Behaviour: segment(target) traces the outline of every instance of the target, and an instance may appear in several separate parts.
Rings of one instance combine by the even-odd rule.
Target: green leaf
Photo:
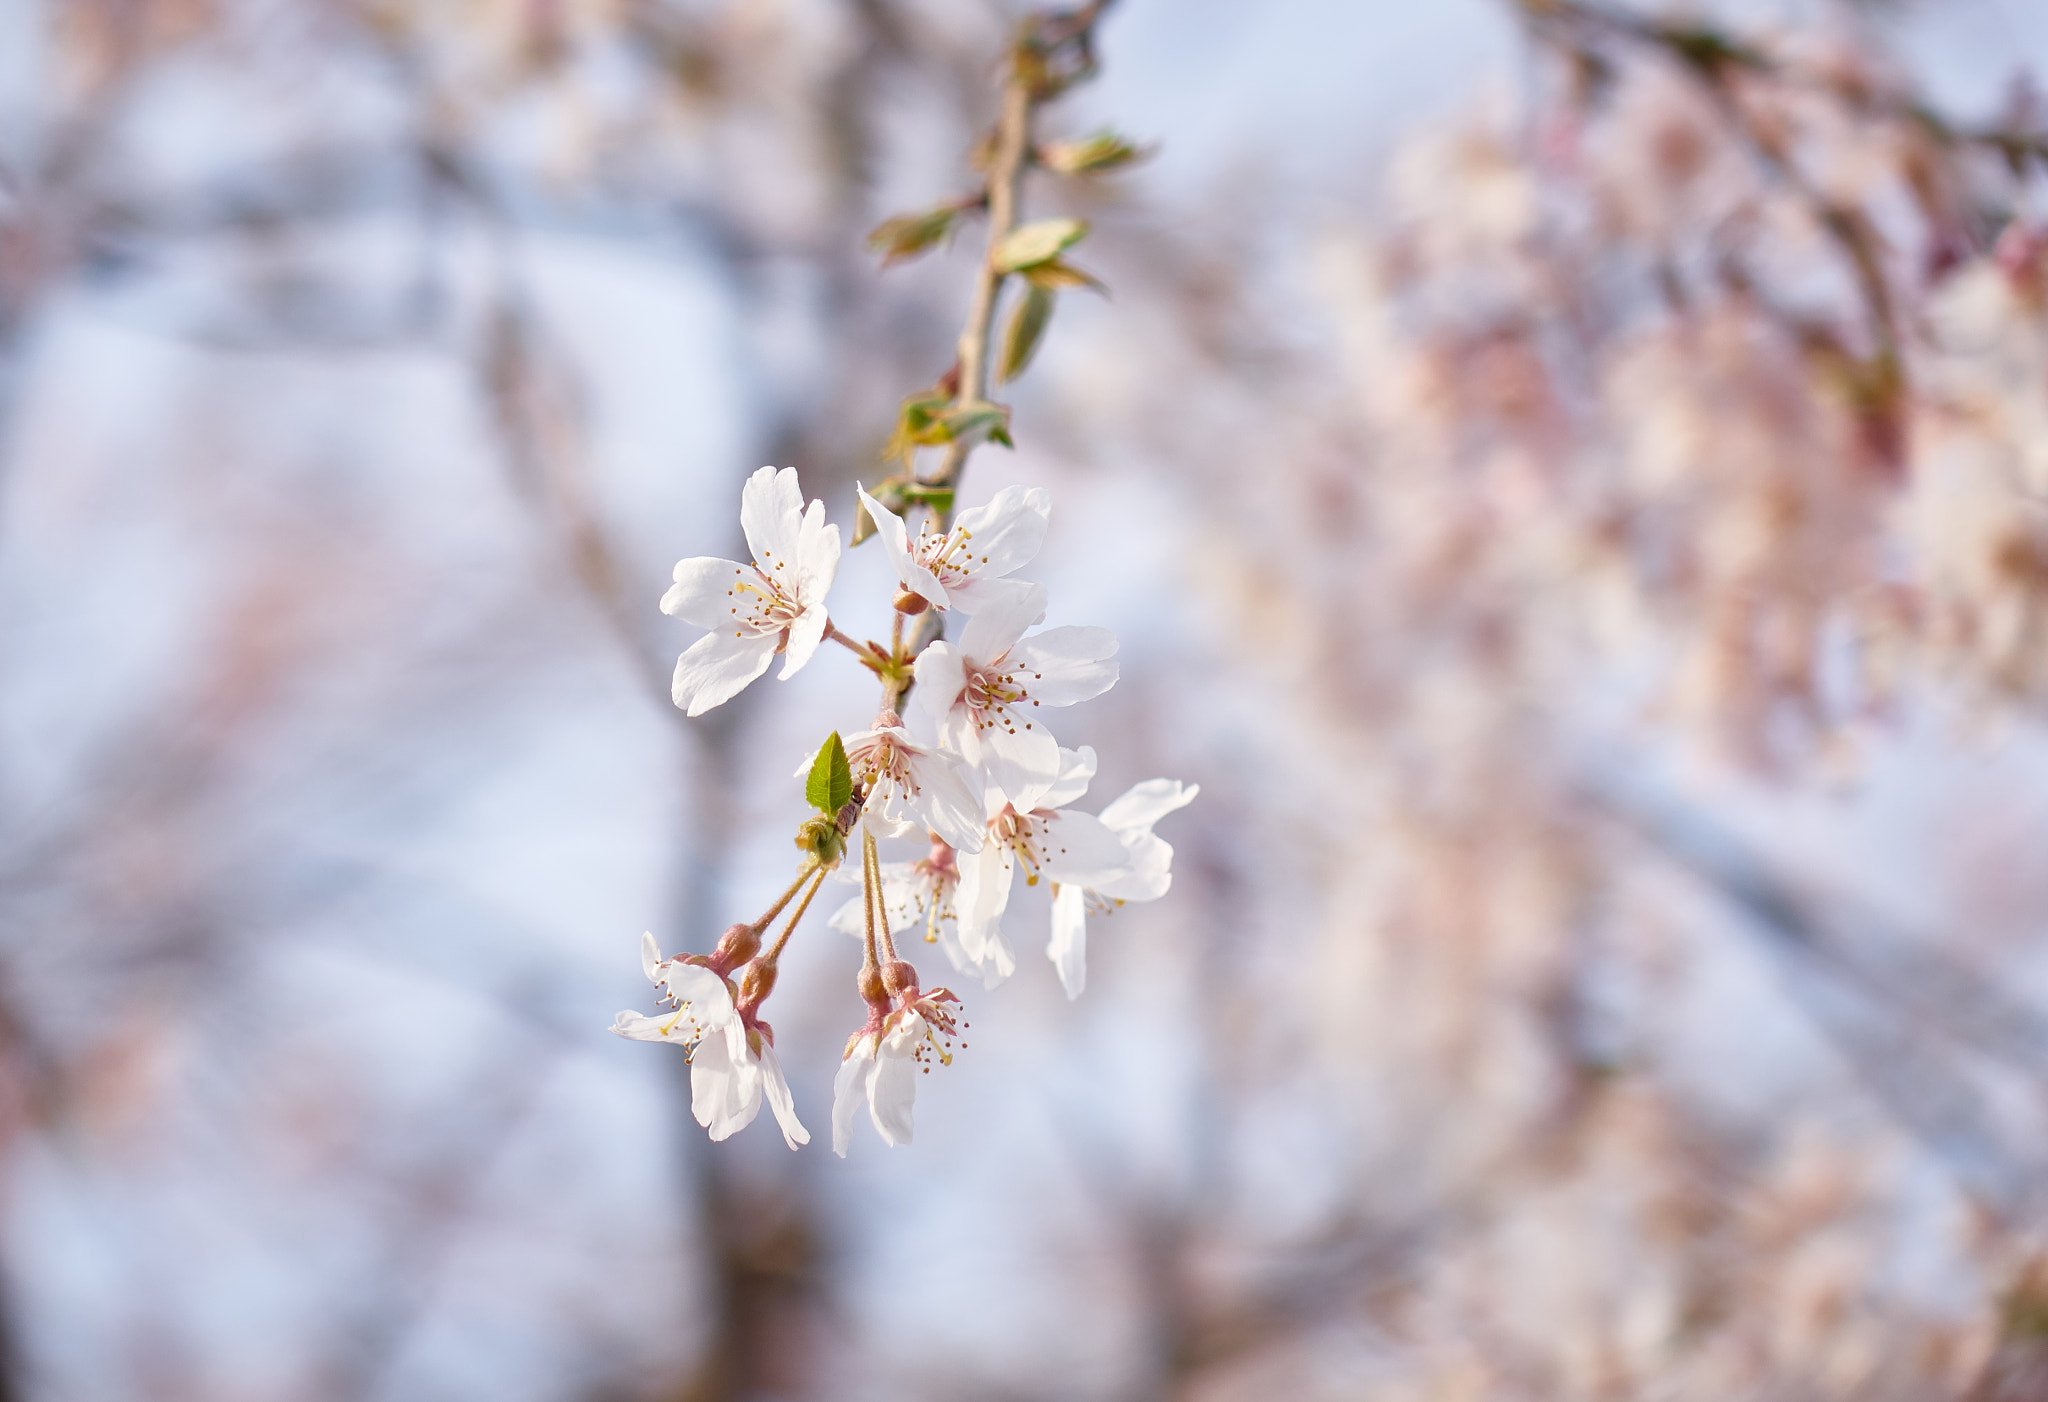
[[[828,817],[836,815],[850,800],[852,795],[852,778],[850,768],[840,735],[835,730],[820,748],[812,766],[806,785],[806,800]]]
[[[1023,276],[1036,288],[1052,291],[1067,288],[1086,287],[1104,295],[1108,292],[1106,285],[1092,275],[1058,258],[1053,258],[1023,271]]]
[[[1015,228],[997,243],[992,253],[992,264],[998,272],[1006,273],[1023,270],[1051,260],[1085,236],[1088,230],[1087,222],[1076,219],[1049,219],[1036,221]]]
[[[1028,365],[1042,338],[1053,309],[1055,294],[1034,281],[1013,309],[1005,331],[1000,376],[1003,381],[1013,380]]]
[[[1110,131],[1104,130],[1081,140],[1044,143],[1037,150],[1038,161],[1045,167],[1059,174],[1072,176],[1105,172],[1142,160],[1151,154],[1149,149],[1141,148]]]
[[[883,460],[910,463],[916,447],[944,443],[949,437],[939,419],[952,404],[952,394],[935,388],[915,393],[901,402],[897,424],[883,450]]]
[[[913,258],[935,246],[949,235],[963,210],[961,205],[956,203],[937,206],[927,210],[895,216],[878,225],[866,238],[870,250],[883,254],[883,267]]]
[[[940,418],[937,427],[945,436],[938,441],[976,443],[984,438],[1014,447],[1008,433],[1010,408],[985,401],[974,401],[951,410]]]

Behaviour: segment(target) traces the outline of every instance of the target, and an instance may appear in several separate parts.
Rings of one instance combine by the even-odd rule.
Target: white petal
[[[1184,785],[1178,781],[1156,778],[1139,783],[1105,807],[1099,815],[1108,826],[1120,832],[1136,829],[1148,829],[1161,818],[1191,802],[1199,792],[1199,785]]]
[[[1077,812],[1056,812],[1043,817],[1043,867],[1046,877],[1061,884],[1102,890],[1107,883],[1132,874],[1133,857],[1117,834],[1094,816]]]
[[[773,1045],[764,1036],[761,1051],[761,1069],[765,1094],[788,1146],[793,1150],[809,1142],[810,1136],[795,1114],[792,1097]]]
[[[798,586],[798,560],[803,502],[795,468],[763,467],[750,476],[742,491],[741,524],[754,559],[765,574],[785,591],[794,592]]]
[[[1140,902],[1158,899],[1167,893],[1171,884],[1170,868],[1173,852],[1171,846],[1149,831],[1138,829],[1122,833],[1122,841],[1131,857],[1132,869],[1129,874],[1093,886],[1099,895],[1127,902]]]
[[[980,852],[960,859],[960,876],[955,898],[960,943],[964,954],[978,973],[985,966],[990,932],[999,929],[1000,918],[1006,908],[1014,876],[1014,856],[1008,847],[989,841]]]
[[[1042,585],[1030,584],[1024,587],[1003,590],[984,608],[971,617],[962,632],[960,651],[975,663],[985,665],[1001,659],[1012,650],[1026,630],[1045,614],[1046,592]]]
[[[835,1078],[832,1114],[834,1153],[845,1158],[850,1143],[851,1127],[856,1108],[867,1095],[867,1084],[876,1067],[878,1043],[872,1035],[859,1040],[843,1061]]]
[[[1045,488],[1004,487],[985,505],[960,513],[955,522],[955,529],[968,533],[971,552],[963,547],[962,554],[972,554],[974,575],[989,578],[1008,574],[1031,560],[1041,547],[1049,524],[1050,494]]]
[[[987,833],[984,804],[978,775],[953,756],[934,751],[911,760],[919,791],[911,807],[925,826],[958,851],[972,853],[980,850]]]
[[[948,591],[953,611],[965,615],[976,615],[983,612],[1021,606],[1021,600],[1037,596],[1041,609],[1025,626],[1034,626],[1044,620],[1043,595],[1034,596],[1031,592],[1042,587],[1025,580],[975,577],[964,581],[956,579]]]
[[[850,899],[836,911],[828,920],[829,927],[856,938],[864,938],[865,932],[864,893]]]
[[[736,582],[751,579],[758,580],[752,567],[718,557],[696,557],[678,561],[673,572],[674,582],[660,600],[661,611],[699,627],[713,630],[726,629],[735,617],[736,599],[733,592]]]
[[[882,839],[917,836],[926,824],[915,802],[894,780],[885,779],[877,782],[870,792],[861,812],[862,826]]]
[[[819,647],[829,623],[827,612],[821,604],[805,610],[791,626],[785,651],[785,662],[778,679],[786,680],[807,663]]]
[[[1059,772],[1060,746],[1041,721],[1023,721],[1013,730],[1001,724],[980,733],[981,759],[989,779],[1021,813],[1042,805]]]
[[[642,949],[643,967],[647,977],[658,985],[661,981],[660,965],[664,962],[657,941],[651,932],[644,932]]]
[[[924,1020],[914,1014],[902,1020],[886,1039],[867,1086],[868,1100],[872,1120],[885,1142],[891,1146],[910,1143],[913,1135],[913,1109],[920,1064],[910,1055],[924,1028]]]
[[[1097,770],[1097,756],[1092,747],[1083,745],[1074,751],[1061,747],[1059,770],[1054,782],[1038,799],[1033,807],[1052,811],[1063,808],[1083,797]]]
[[[706,1028],[720,1027],[736,1018],[730,991],[722,977],[703,966],[672,961],[662,970],[660,981],[672,996],[689,1004],[691,1017]]]
[[[1012,649],[1004,670],[1016,675],[1030,698],[1048,706],[1064,706],[1091,699],[1109,689],[1118,678],[1116,638],[1107,628],[1059,627],[1041,632],[1021,641]]]
[[[634,1011],[621,1011],[616,1016],[611,1030],[617,1035],[628,1039],[655,1042],[675,1041],[681,1043],[689,1032],[689,1023],[671,1012],[652,1018]]]
[[[776,639],[774,635],[735,636],[730,632],[711,632],[680,655],[672,682],[672,700],[692,718],[730,699],[766,670],[774,655]]]
[[[914,669],[915,685],[911,698],[913,710],[922,714],[926,733],[943,740],[945,735],[950,712],[955,709],[965,689],[965,673],[961,651],[949,642],[938,640],[929,644],[917,658]]]
[[[979,971],[986,989],[993,990],[1015,973],[1016,965],[1015,952],[1000,927],[987,932],[986,944]]]
[[[841,539],[837,525],[826,523],[824,503],[813,499],[802,518],[798,534],[796,596],[803,604],[821,606],[834,580],[841,553]]]
[[[691,1058],[692,1111],[699,1124],[707,1128],[713,1141],[723,1141],[757,1116],[761,1101],[761,1074],[758,1066],[742,1053],[736,1056],[729,1037],[713,1033],[698,1042]]]
[[[1070,999],[1077,998],[1085,988],[1086,972],[1086,900],[1083,888],[1063,884],[1054,895],[1048,955],[1058,971],[1062,984]]]
[[[901,517],[885,508],[857,484],[857,495],[873,521],[899,582],[938,607],[950,607],[948,592],[929,569],[911,558],[906,523]]]

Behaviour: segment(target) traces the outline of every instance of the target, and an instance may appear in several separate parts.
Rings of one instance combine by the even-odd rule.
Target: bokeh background
[[[2048,1398],[2048,406],[2047,11],[2019,0],[1591,9],[1559,0],[1123,0],[1100,25],[1101,77],[1047,111],[1046,136],[1114,128],[1159,148],[1132,173],[1028,185],[1027,211],[1084,215],[1108,299],[1069,295],[1014,403],[1018,449],[977,454],[963,500],[1021,481],[1053,489],[1049,621],[1116,628],[1123,680],[1061,728],[1102,755],[1098,800],[1157,774],[1203,787],[1160,831],[1178,850],[1173,894],[1095,925],[1089,992],[1070,1005],[1044,959],[1039,892],[1010,917],[1024,968],[969,1004],[970,1049],[922,1085],[915,1147],[790,1154],[767,1122],[714,1147],[689,1119],[683,1057],[607,1033],[617,1008],[652,1008],[637,942],[700,949],[783,887],[803,798],[789,771],[824,730],[861,728],[873,685],[837,654],[688,723],[666,701],[667,669],[694,634],[654,609],[675,558],[735,549],[738,484],[761,463],[793,464],[844,526],[903,397],[951,359],[977,239],[883,274],[862,239],[880,218],[963,191],[1017,11],[978,0],[10,0],[0,7],[0,1397],[43,1399],[1593,1399]],[[814,916],[770,1008],[802,1116],[823,1130],[858,952]],[[887,565],[864,546],[834,595],[856,634],[882,628]]]

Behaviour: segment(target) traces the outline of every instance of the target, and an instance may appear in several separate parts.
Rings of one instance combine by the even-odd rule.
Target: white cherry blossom
[[[835,1153],[844,1158],[850,1143],[853,1119],[863,1100],[877,1131],[889,1146],[911,1143],[917,1078],[934,1063],[949,1064],[958,1026],[951,1006],[958,1001],[942,987],[925,994],[913,987],[885,1017],[873,1021],[850,1040],[841,1068],[834,1080],[833,1145]]]
[[[981,788],[977,774],[957,755],[916,740],[893,713],[877,715],[875,727],[847,738],[843,743],[854,780],[866,786],[861,820],[877,837],[892,838],[934,833],[958,850],[979,851],[983,832]],[[809,773],[815,752],[796,771],[799,778]]]
[[[675,566],[673,584],[660,601],[661,610],[710,631],[679,657],[672,685],[673,701],[693,717],[730,699],[768,668],[775,653],[784,653],[783,680],[804,666],[822,641],[828,622],[824,600],[836,574],[840,553],[839,527],[825,522],[823,503],[814,499],[805,510],[795,468],[762,467],[749,478],[742,491],[741,523],[754,559],[750,565],[709,556],[684,559]]]
[[[858,487],[859,498],[872,519],[902,585],[937,607],[972,615],[1014,591],[1018,584],[1001,578],[1033,559],[1043,542],[1049,521],[1050,495],[1044,488],[1004,487],[988,504],[959,514],[945,533],[934,531],[928,518],[921,521],[917,537],[911,538],[905,521]]]
[[[1129,871],[1106,882],[1055,880],[1049,957],[1055,965],[1070,999],[1078,997],[1085,987],[1086,919],[1091,910],[1102,915],[1125,903],[1151,901],[1165,895],[1171,886],[1172,847],[1152,833],[1153,824],[1195,799],[1200,786],[1159,778],[1141,782],[1104,808],[1099,816],[1102,825],[1115,834],[1130,858]]]
[[[988,798],[987,837],[979,853],[961,858],[954,897],[963,972],[977,973],[991,989],[1016,970],[1015,955],[1000,926],[1020,867],[1029,886],[1044,878],[1058,885],[1101,886],[1115,883],[1133,873],[1132,858],[1119,836],[1093,815],[1064,810],[1083,795],[1096,769],[1096,756],[1089,746],[1077,750],[1058,749],[1059,773],[1032,808],[1021,811],[992,789]]]
[[[1108,629],[1070,626],[1047,629],[1026,639],[1023,632],[1043,617],[1045,594],[1042,586],[1032,585],[998,599],[968,620],[958,645],[935,641],[920,654],[915,667],[916,690],[911,698],[942,744],[985,772],[988,779],[1018,811],[1030,812],[1060,773],[1060,747],[1044,723],[1043,710],[1088,700],[1111,688],[1118,676],[1116,639]]]
[[[714,1141],[722,1141],[755,1120],[765,1096],[792,1151],[810,1140],[796,1116],[790,1091],[772,1043],[772,1032],[762,1023],[751,1026],[736,1007],[729,982],[713,970],[682,958],[664,959],[651,932],[643,936],[643,967],[674,1010],[657,1018],[626,1010],[617,1014],[612,1031],[632,1040],[675,1043],[685,1047],[691,1069],[692,1112]]]

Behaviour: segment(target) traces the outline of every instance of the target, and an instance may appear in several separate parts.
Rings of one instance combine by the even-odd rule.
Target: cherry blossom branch
[[[1114,0],[1093,0],[1077,10],[1030,19],[1013,49],[1003,88],[1000,114],[991,145],[983,202],[989,219],[983,259],[976,274],[967,319],[957,345],[956,379],[952,408],[956,413],[987,402],[990,388],[990,367],[1000,293],[1010,274],[998,259],[1002,244],[1018,227],[1022,179],[1033,162],[1032,127],[1036,107],[1065,86],[1048,80],[1043,58],[1060,46],[1077,46],[1090,65],[1093,28]],[[895,621],[894,655],[905,667],[884,679],[881,710],[899,712],[913,684],[906,665],[944,633],[944,617],[934,609],[919,616],[905,645],[901,614]],[[941,493],[929,503],[935,529],[942,534],[950,528],[960,479],[980,436],[967,434],[948,443],[939,469],[920,483]]]

